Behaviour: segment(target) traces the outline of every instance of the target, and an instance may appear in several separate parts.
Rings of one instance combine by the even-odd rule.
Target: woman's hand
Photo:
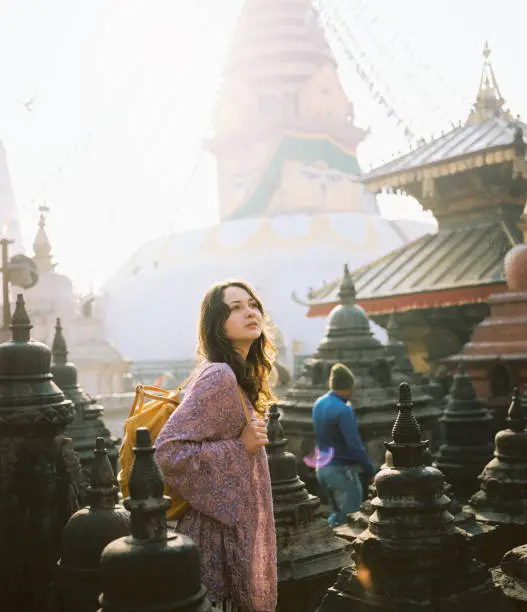
[[[244,443],[248,452],[251,454],[255,453],[259,448],[268,444],[267,429],[265,423],[260,421],[253,421],[245,426],[240,436],[240,440]]]

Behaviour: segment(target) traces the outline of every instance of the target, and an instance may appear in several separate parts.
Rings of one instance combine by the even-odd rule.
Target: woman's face
[[[224,325],[225,336],[237,347],[249,346],[260,337],[262,330],[263,317],[257,302],[246,290],[236,286],[230,286],[225,289],[223,297],[224,303],[228,306],[230,313]]]

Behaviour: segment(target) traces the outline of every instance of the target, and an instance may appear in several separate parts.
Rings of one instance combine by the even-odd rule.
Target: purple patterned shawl
[[[274,612],[277,598],[276,541],[270,479],[265,449],[261,448],[253,455],[249,454],[239,436],[246,422],[238,391],[235,375],[227,364],[205,362],[187,390],[183,401],[167,422],[156,439],[156,457],[167,484],[180,492],[190,506],[179,525],[179,531],[193,539],[199,549],[202,579],[213,601],[231,600],[244,612]],[[246,404],[254,414],[251,404],[246,397]]]

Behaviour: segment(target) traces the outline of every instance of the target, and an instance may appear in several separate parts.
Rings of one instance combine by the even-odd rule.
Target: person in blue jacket
[[[349,402],[355,386],[355,379],[351,370],[341,363],[336,363],[331,370],[329,380],[329,392],[317,399],[313,408],[313,416],[316,444],[321,455],[332,456],[331,461],[325,466],[317,468],[317,478],[331,502],[333,510],[328,519],[329,523],[332,527],[346,523],[346,515],[359,510],[363,495],[363,491],[359,472],[363,472],[366,482],[370,482],[375,470],[368,456],[360,436],[354,411]]]

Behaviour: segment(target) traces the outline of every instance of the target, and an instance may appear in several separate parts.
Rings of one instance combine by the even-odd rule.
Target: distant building
[[[23,291],[26,307],[33,325],[32,338],[50,345],[54,334],[56,318],[61,319],[69,349],[69,358],[77,366],[80,385],[89,393],[93,395],[119,393],[125,390],[125,376],[128,372],[130,363],[124,359],[118,350],[105,338],[103,318],[100,303],[96,296],[76,296],[71,280],[66,276],[56,272],[52,257],[52,248],[45,229],[45,213],[47,209],[41,209],[38,231],[33,245],[34,251],[34,260],[38,269],[39,281],[33,288]]]

